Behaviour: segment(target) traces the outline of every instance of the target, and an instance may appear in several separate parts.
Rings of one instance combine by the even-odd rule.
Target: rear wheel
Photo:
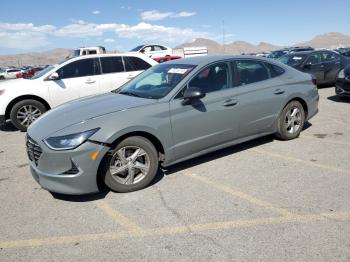
[[[278,123],[276,137],[282,140],[288,140],[293,139],[299,136],[301,131],[303,128],[305,121],[305,112],[303,107],[300,102],[296,101],[290,101],[292,102],[288,103],[282,111],[279,118]]]
[[[16,103],[12,108],[10,114],[10,118],[12,122],[15,127],[22,131],[26,131],[29,126],[38,118],[44,113],[47,111],[46,107],[40,102],[36,100],[29,99],[25,99]]]
[[[104,182],[111,190],[118,192],[129,192],[141,189],[147,186],[154,178],[158,170],[158,154],[152,143],[144,137],[135,136],[127,138],[121,142],[113,149],[106,156],[102,163],[101,169]]]

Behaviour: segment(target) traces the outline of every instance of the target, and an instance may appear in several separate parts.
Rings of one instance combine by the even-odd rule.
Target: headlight
[[[100,129],[101,128],[97,128],[95,129],[90,130],[83,132],[78,133],[62,136],[54,137],[50,137],[42,141],[51,149],[56,150],[69,150],[77,148],[79,146],[85,142],[90,137]]]
[[[338,78],[344,78],[345,77],[344,70],[343,68],[338,74]]]

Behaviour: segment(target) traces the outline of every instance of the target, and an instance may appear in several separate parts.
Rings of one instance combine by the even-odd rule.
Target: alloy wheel
[[[150,167],[150,159],[146,151],[139,147],[135,146],[125,146],[116,151],[113,156],[111,160],[109,170],[113,178],[119,183],[127,185],[130,185],[138,183],[146,177],[149,171]]]
[[[285,120],[285,127],[288,133],[293,134],[295,134],[299,130],[301,126],[302,118],[300,110],[298,107],[293,107],[286,113]]]
[[[41,113],[40,109],[33,105],[23,105],[17,112],[17,118],[21,125],[27,127],[31,124],[38,118],[42,115],[42,111]]]

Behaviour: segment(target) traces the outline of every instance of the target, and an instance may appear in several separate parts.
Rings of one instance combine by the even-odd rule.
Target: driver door
[[[324,69],[324,65],[321,60],[321,57],[319,53],[315,52],[316,53],[312,53],[305,61],[302,67],[302,70],[303,72],[311,74],[316,77],[317,81],[317,83],[321,83],[324,82],[325,78]]]
[[[230,67],[228,63],[221,62],[210,66],[206,68],[199,73],[190,81],[188,85],[202,89],[207,94],[204,98],[191,101],[191,103],[184,105],[183,95],[185,88],[170,102],[170,112],[172,128],[174,147],[175,158],[179,159],[222,144],[234,139],[237,135],[237,127],[235,124],[238,120],[238,115],[235,109],[236,102],[232,97],[234,94],[233,88],[230,88]]]

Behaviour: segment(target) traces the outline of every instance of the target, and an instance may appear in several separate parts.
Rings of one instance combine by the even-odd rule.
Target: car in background
[[[44,69],[42,68],[44,67],[33,67],[31,68],[26,70],[22,72],[16,74],[16,78],[29,78],[33,77],[36,73]]]
[[[278,60],[283,63],[295,68],[296,69],[306,73],[312,74],[317,80],[317,85],[326,84],[334,84],[336,80],[338,73],[346,66],[350,63],[350,59],[340,55],[334,51],[328,50],[318,50],[314,51],[307,51],[290,54],[282,56]]]
[[[350,47],[346,48],[342,48],[334,49],[334,51],[338,52],[340,54],[347,57],[350,57]]]
[[[339,72],[335,85],[335,91],[338,96],[343,97],[349,97],[350,99],[350,65],[347,66]]]
[[[9,79],[14,79],[16,78],[16,74],[22,72],[22,70],[17,68],[6,68],[8,69],[4,69],[0,71],[0,80]]]
[[[45,112],[50,109],[68,101],[87,96],[108,92],[121,86],[145,70],[154,65],[158,64],[156,61],[141,54],[125,54],[102,54],[72,57],[67,58],[55,65],[50,66],[41,71],[33,77],[29,79],[18,79],[11,81],[0,83],[0,124],[4,123],[9,118],[14,126],[23,131],[33,122]]]
[[[292,53],[307,51],[311,51],[315,50],[311,47],[305,46],[307,47],[295,47],[285,48],[278,50],[273,51],[266,57],[273,59],[277,59],[284,55]]]
[[[161,63],[173,60],[179,59],[183,58],[180,56],[166,56],[164,57],[152,58],[159,63]]]
[[[99,185],[105,184],[112,190],[118,192],[128,192],[142,189],[151,183],[158,171],[159,164],[164,167],[230,146],[274,133],[280,140],[289,140],[298,137],[305,123],[318,112],[319,95],[310,75],[306,74],[273,60],[246,56],[202,56],[162,63],[149,69],[116,91],[67,103],[50,111],[29,127],[27,135],[27,153],[31,163],[30,168],[33,177],[44,189],[54,192],[66,194],[85,194],[99,191]]]
[[[172,56],[172,48],[167,47],[162,45],[140,45],[129,51],[132,52],[136,52],[141,53],[151,58],[157,58],[169,56]]]
[[[106,51],[105,47],[101,46],[93,46],[91,47],[81,47],[72,51],[71,56],[91,55],[94,54],[105,54],[106,52]]]

